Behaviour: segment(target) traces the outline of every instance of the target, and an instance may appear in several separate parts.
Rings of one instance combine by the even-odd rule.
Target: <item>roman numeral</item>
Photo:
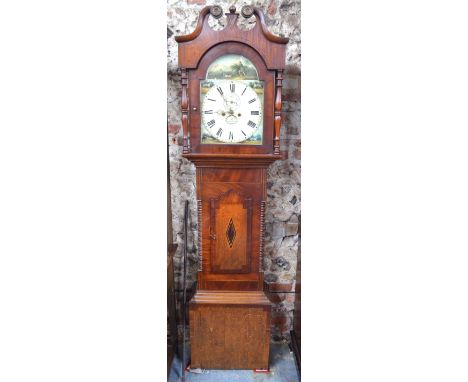
[[[213,110],[207,110],[203,113],[208,114],[213,114]]]
[[[229,138],[232,142],[233,139],[233,135],[232,132],[229,132]]]
[[[221,127],[217,132],[216,134],[219,138],[222,134],[222,130],[223,131]]]
[[[221,87],[217,87],[218,92],[222,95],[223,95],[223,91],[222,91]]]
[[[241,94],[242,96],[244,94],[247,88],[246,86],[245,88]]]
[[[212,121],[207,122],[207,125],[210,129],[214,124],[215,126],[216,121],[215,123],[215,120],[210,120]]]
[[[251,115],[259,115],[259,111],[251,111]]]
[[[241,131],[244,136],[246,136],[246,134],[242,129]]]
[[[255,98],[253,99],[252,99],[249,101],[247,102],[250,104],[256,101],[256,98]]]
[[[230,91],[234,93],[235,91],[235,85],[236,84],[232,83],[230,85]]]
[[[215,101],[216,103],[216,100],[215,99],[207,98],[207,99],[211,101]]]
[[[248,124],[248,126],[252,127],[250,128],[255,128],[256,126],[256,124],[250,120],[249,120],[247,124]]]

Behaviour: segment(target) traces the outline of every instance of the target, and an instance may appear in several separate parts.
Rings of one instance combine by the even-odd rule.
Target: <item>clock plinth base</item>
[[[262,291],[236,292],[199,290],[190,303],[190,311],[191,367],[207,369],[268,369],[270,329],[271,304]]]

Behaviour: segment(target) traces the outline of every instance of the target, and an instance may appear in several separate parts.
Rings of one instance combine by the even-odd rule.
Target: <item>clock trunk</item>
[[[197,194],[200,217],[199,232],[201,260],[201,267],[198,277],[198,285],[201,290],[221,290],[256,291],[263,290],[263,279],[261,269],[261,258],[263,250],[263,225],[266,194],[266,168],[236,168],[216,166],[217,167],[197,167]]]

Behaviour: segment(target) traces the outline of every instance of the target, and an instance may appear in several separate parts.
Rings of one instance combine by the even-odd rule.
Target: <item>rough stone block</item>
[[[295,270],[293,273],[289,273],[281,274],[281,281],[283,282],[287,281],[292,282],[295,278]]]
[[[282,293],[268,293],[267,291],[267,296],[270,301],[275,304],[276,304],[280,303],[286,299],[286,294]]]
[[[300,160],[301,158],[301,150],[300,148],[296,148],[295,150],[294,148],[293,156],[295,159]]]
[[[178,133],[180,129],[180,125],[178,124],[169,124],[168,126],[168,130],[169,134],[178,134]]]
[[[268,282],[273,282],[277,281],[278,277],[278,276],[272,273],[267,273],[269,274],[265,274],[264,278],[265,282],[270,283]]]
[[[277,10],[277,0],[270,0],[270,2],[267,10],[267,14],[270,16],[274,16],[276,14]]]
[[[285,236],[294,236],[298,233],[299,221],[297,215],[292,215],[291,218],[286,224],[285,230],[286,232]]]
[[[187,0],[187,3],[190,4],[204,5],[206,4],[206,0]]]
[[[287,271],[288,270],[292,267],[291,266],[288,260],[281,256],[274,258],[273,261],[274,265],[276,266],[275,269],[278,268],[282,269]],[[272,267],[273,269],[273,266]]]
[[[285,74],[285,77],[283,81],[283,96],[285,101],[300,101],[301,97],[301,79],[300,75],[294,74]]]
[[[295,223],[290,222],[286,223],[286,236],[293,236],[297,234],[298,230],[298,223]]]
[[[293,287],[293,283],[284,283],[272,282],[268,284],[268,290],[271,292],[288,292],[292,291]]]
[[[286,232],[285,229],[285,224],[282,222],[274,222],[272,225],[271,237],[273,238],[277,238],[284,237]]]
[[[277,207],[273,212],[274,217],[280,221],[288,221],[293,211],[290,210],[286,208],[284,204],[279,205],[281,206],[277,206]]]
[[[295,4],[295,1],[293,0],[283,0],[281,3],[280,8],[282,11],[286,11],[290,10]]]
[[[281,334],[285,333],[288,329],[288,318],[287,314],[281,313],[273,313],[272,316],[271,321],[271,325]]]

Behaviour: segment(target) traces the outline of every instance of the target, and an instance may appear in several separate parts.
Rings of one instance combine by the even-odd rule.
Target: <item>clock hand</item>
[[[236,117],[236,118],[241,116],[241,113],[239,112],[238,111],[239,108],[235,109],[237,110],[230,109],[229,112],[229,116],[233,116]]]

